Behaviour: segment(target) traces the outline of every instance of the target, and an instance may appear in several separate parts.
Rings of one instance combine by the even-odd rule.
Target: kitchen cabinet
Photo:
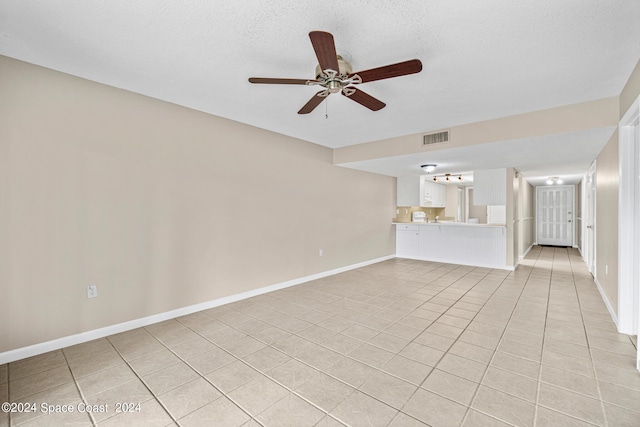
[[[397,224],[396,229],[396,252],[398,256],[413,258],[418,256],[419,252],[419,225]]]
[[[406,176],[397,178],[397,206],[443,207],[445,207],[446,203],[446,186],[435,182],[431,181],[429,176]]]
[[[403,176],[401,177],[397,177],[397,206],[422,206],[420,205],[422,187],[421,183],[423,182],[421,176]]]
[[[422,193],[423,195],[422,202],[421,206],[428,207],[446,207],[446,190],[447,186],[426,180],[423,183]]]

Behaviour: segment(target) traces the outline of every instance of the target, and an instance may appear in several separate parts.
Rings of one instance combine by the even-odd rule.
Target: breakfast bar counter
[[[393,222],[396,226],[396,253],[398,257],[413,259],[500,269],[513,270],[513,266],[508,266],[506,260],[506,227],[502,224],[480,224],[449,222]]]

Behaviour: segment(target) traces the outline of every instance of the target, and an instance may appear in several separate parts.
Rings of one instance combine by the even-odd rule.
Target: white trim
[[[605,304],[609,312],[616,327],[618,327],[618,318],[615,313],[615,312],[611,303],[607,297],[597,278],[594,278],[594,281]]]
[[[534,243],[532,243],[529,247],[524,253],[524,254],[520,256],[520,259],[523,260],[528,254],[531,250],[536,244]]]
[[[638,284],[638,272],[637,261],[640,249],[637,244],[640,233],[639,227],[635,220],[636,214],[636,206],[640,201],[638,197],[637,168],[638,158],[637,135],[640,112],[640,96],[631,106],[620,121],[619,132],[619,153],[618,234],[619,238],[618,247],[618,313],[619,317],[618,332],[634,335],[638,333],[638,320],[634,314],[634,305],[638,304],[634,297],[635,289]]]
[[[582,205],[581,207],[583,220],[581,223],[581,237],[583,249],[581,253],[588,270],[594,277],[596,276],[597,254],[595,250],[597,237],[596,228],[597,223],[596,218],[597,194],[596,190],[597,176],[597,160],[593,160],[582,179]]]
[[[79,344],[152,324],[238,301],[303,283],[348,271],[395,258],[395,254],[387,256],[307,276],[233,295],[145,317],[77,334],[0,353],[0,365],[73,345]]]

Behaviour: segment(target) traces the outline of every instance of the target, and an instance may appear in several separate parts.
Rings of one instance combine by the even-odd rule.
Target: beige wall
[[[506,251],[506,264],[509,266],[515,266],[517,258],[517,249],[519,234],[517,227],[519,192],[519,183],[516,177],[514,168],[507,168],[506,171],[506,216],[506,242],[507,246]]]
[[[618,311],[618,222],[619,134],[617,130],[611,138],[596,160],[596,248],[595,252],[596,258],[596,279],[600,284],[616,315]],[[635,100],[640,96],[640,62],[639,60],[619,97],[619,107],[618,116],[620,120]],[[608,265],[608,274],[604,271]]]
[[[533,245],[536,239],[535,234],[535,188],[520,175],[521,202],[520,200],[521,208],[519,212],[522,232],[521,235],[519,256],[524,256],[525,252]]]
[[[627,111],[631,105],[637,98],[640,94],[640,62],[639,60],[635,67],[620,96],[619,104],[620,112],[620,118],[622,118]]]
[[[0,352],[50,340],[231,295],[396,253],[392,218],[395,214],[396,179],[333,166],[330,149],[6,58],[0,56],[0,282],[3,305],[0,316]],[[98,284],[99,298],[87,300],[86,285]]]
[[[468,189],[469,196],[468,205],[469,203],[468,210],[468,218],[478,218],[478,223],[483,224],[487,224],[487,205],[475,205],[473,201],[474,197],[473,198],[474,191],[472,187]]]
[[[618,131],[616,131],[598,157],[596,165],[596,279],[601,286],[616,314],[618,305],[618,175],[619,171],[618,148]]]
[[[507,169],[508,174],[507,179],[512,184],[507,186],[507,259],[508,265],[516,265],[528,249],[533,245],[535,228],[534,223],[534,193],[535,189],[522,175],[518,173],[512,168]]]

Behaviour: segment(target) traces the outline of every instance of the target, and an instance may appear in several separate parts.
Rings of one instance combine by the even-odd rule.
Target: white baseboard
[[[594,276],[594,281],[609,312],[615,325],[616,325],[616,329],[618,329],[618,321],[617,316],[606,294],[603,289],[598,280]]]
[[[525,259],[531,250],[535,245],[532,243],[522,255],[518,255],[518,261],[516,261],[516,266],[515,264],[514,269],[519,267],[517,266],[520,265],[520,262]]]
[[[373,264],[395,258],[395,254],[387,256],[307,276],[233,295],[202,303],[197,304],[117,324],[45,342],[0,353],[0,365],[66,347],[90,341],[167,320],[230,303],[315,280]]]

